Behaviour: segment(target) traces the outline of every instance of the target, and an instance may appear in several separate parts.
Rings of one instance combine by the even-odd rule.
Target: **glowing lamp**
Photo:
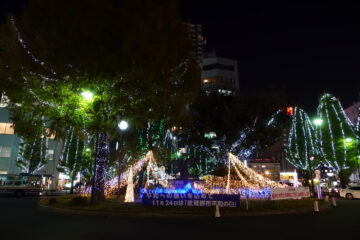
[[[286,112],[287,115],[292,116],[294,113],[294,108],[292,107],[287,107]]]
[[[313,121],[316,126],[320,126],[322,124],[323,120],[319,118],[318,118]]]
[[[86,99],[84,100],[90,101],[93,97],[93,93],[92,93],[89,91],[85,91],[80,94]]]
[[[126,121],[122,120],[122,122],[121,120],[119,124],[118,122],[118,126],[120,130],[126,130],[128,127],[128,123]]]

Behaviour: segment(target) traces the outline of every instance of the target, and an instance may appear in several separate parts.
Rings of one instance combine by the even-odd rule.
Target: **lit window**
[[[13,125],[12,123],[1,122],[0,125],[0,134],[14,134],[14,130]]]
[[[186,152],[186,148],[181,148],[180,147],[179,152],[185,154]]]
[[[47,149],[47,159],[51,161],[52,159],[53,161],[54,154],[54,150],[53,149],[49,149],[48,151]]]
[[[7,146],[0,146],[0,157],[3,158],[10,158],[11,154],[11,147]]]

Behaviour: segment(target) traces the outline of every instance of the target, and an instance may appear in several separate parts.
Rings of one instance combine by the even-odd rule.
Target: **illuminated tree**
[[[349,120],[344,111],[339,100],[330,94],[324,94],[320,99],[320,103],[318,109],[318,115],[323,121],[322,126],[318,128],[317,137],[319,140],[320,150],[326,163],[332,167],[338,172],[342,187],[345,187],[348,180],[349,170],[346,170],[354,168],[355,158],[356,160],[356,152],[354,146],[348,144],[346,139],[355,139],[354,127]]]
[[[48,139],[45,135],[45,130],[41,135],[37,135],[30,139],[22,139],[20,145],[19,155],[16,164],[23,172],[30,173],[37,173],[46,163],[48,159],[47,152],[48,146],[47,148],[47,143]]]
[[[316,138],[314,126],[305,111],[299,107],[295,107],[294,115],[292,117],[292,122],[289,135],[288,142],[286,149],[286,155],[287,159],[291,164],[300,169],[305,170],[309,170],[309,161],[311,165],[311,169],[314,169],[318,166],[322,159],[321,158],[320,152],[316,143]]]
[[[96,161],[95,178],[95,188],[98,199],[103,199],[105,174],[110,133],[117,131],[117,121],[125,117],[135,126],[143,126],[149,122],[175,119],[184,112],[186,104],[192,100],[199,86],[199,68],[191,54],[191,44],[185,27],[180,20],[177,1],[158,0],[154,2],[142,0],[129,0],[121,1],[111,0],[103,2],[92,0],[65,1],[59,0],[47,1],[35,0],[29,2],[22,17],[17,19],[11,14],[6,23],[0,30],[0,68],[1,90],[10,98],[10,110],[18,108],[26,109],[29,115],[38,111],[55,130],[62,131],[70,126],[81,129],[85,128],[88,133],[96,137],[95,157]],[[93,92],[93,98],[87,99],[80,94],[86,90]],[[15,120],[15,127],[21,127]]]
[[[58,170],[65,173],[70,176],[71,181],[71,188],[70,193],[73,194],[74,180],[76,179],[76,175],[84,168],[85,156],[85,138],[84,133],[74,128],[70,128],[67,132],[67,136],[65,140],[63,152],[61,157],[59,161],[59,166]]]
[[[242,93],[237,96],[222,96],[214,94],[207,96],[201,96],[191,107],[191,112],[194,119],[194,127],[195,133],[189,134],[189,138],[183,137],[194,147],[200,147],[201,151],[196,151],[200,156],[205,152],[212,158],[214,154],[219,165],[227,163],[228,153],[231,152],[241,159],[247,158],[273,144],[281,135],[281,126],[286,124],[286,119],[280,111],[279,108],[285,104],[285,98],[282,94],[276,93],[264,93],[254,96],[244,93]],[[210,142],[204,140],[205,135],[209,135],[209,133],[213,133]],[[203,137],[204,141],[198,139]],[[211,147],[216,148],[215,152]],[[202,141],[207,144],[201,144]]]

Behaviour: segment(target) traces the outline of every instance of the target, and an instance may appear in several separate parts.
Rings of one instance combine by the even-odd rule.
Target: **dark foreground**
[[[80,239],[90,240],[95,239],[169,239],[217,239],[221,240],[230,239],[307,239],[360,239],[360,200],[337,200],[337,209],[331,209],[316,215],[311,213],[294,215],[260,216],[250,216],[233,219],[215,218],[202,219],[196,218],[190,219],[180,218],[166,219],[162,218],[158,219],[144,218],[119,219],[99,217],[91,217],[45,214],[37,211],[38,198],[14,198],[0,197],[0,240],[25,239],[46,239],[52,240],[59,239],[63,240]]]

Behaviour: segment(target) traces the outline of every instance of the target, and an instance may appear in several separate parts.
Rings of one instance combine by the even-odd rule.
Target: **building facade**
[[[208,93],[216,93],[224,95],[234,95],[239,89],[238,65],[237,61],[229,58],[219,57],[216,53],[212,52],[213,53],[205,53],[203,61],[201,65],[202,69],[201,78],[201,82],[202,90]]]
[[[5,97],[2,97],[0,104],[0,174],[18,174],[22,172],[21,168],[18,167],[16,163],[19,156],[20,146],[21,140],[14,130],[9,114],[10,114],[6,107],[5,101],[3,101]],[[47,163],[38,170],[33,174],[39,174],[50,177],[50,190],[56,189],[58,178],[58,173],[57,169],[59,156],[60,152],[60,142],[54,136],[50,136],[47,141],[47,150],[46,155]]]
[[[356,102],[358,103],[354,103],[350,106],[344,110],[346,115],[347,115],[352,124],[356,124],[358,120],[357,120],[359,115],[360,103],[360,102]]]
[[[187,26],[189,37],[191,40],[191,41],[193,48],[192,54],[197,60],[200,65],[203,60],[204,54],[204,47],[206,43],[206,39],[205,41],[204,36],[203,28],[201,24],[193,24],[189,22],[187,23],[183,23]]]
[[[262,158],[260,159],[249,159],[248,162],[248,167],[249,167],[255,171],[263,176],[268,178],[274,181],[279,181],[280,179],[280,163],[270,158]]]

